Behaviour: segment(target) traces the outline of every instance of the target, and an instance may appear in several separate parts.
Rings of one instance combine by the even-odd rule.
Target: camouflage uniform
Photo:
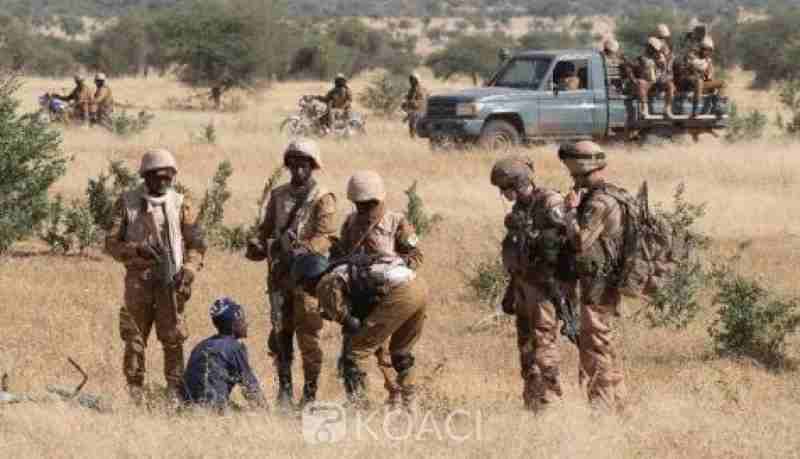
[[[523,400],[527,408],[535,411],[541,409],[561,397],[562,393],[558,368],[560,360],[557,344],[558,332],[558,321],[554,298],[563,296],[562,285],[554,278],[564,230],[564,215],[563,200],[560,194],[554,191],[535,187],[532,180],[533,168],[524,161],[513,157],[497,161],[492,172],[492,183],[502,189],[521,186],[532,186],[532,196],[528,199],[517,199],[510,213],[504,218],[507,232],[502,249],[504,267],[512,277],[504,302],[505,311],[516,315],[517,340],[520,355],[521,375],[524,383]]]
[[[413,279],[396,286],[386,284],[374,285],[378,293],[364,302],[357,298],[353,271],[338,269],[323,277],[318,287],[321,308],[328,318],[341,324],[349,314],[362,320],[362,327],[350,337],[350,344],[343,358],[343,369],[345,380],[345,388],[351,400],[362,401],[366,374],[363,370],[365,363],[371,356],[380,354],[380,350],[387,340],[391,363],[396,373],[395,385],[405,405],[411,405],[415,395],[415,361],[412,350],[421,335],[426,317],[427,291],[425,283],[419,279]],[[405,267],[415,270],[420,266],[423,260],[422,252],[417,247],[417,236],[414,228],[402,214],[383,210],[382,182],[380,182],[380,204],[372,215],[366,216],[356,213],[349,215],[342,227],[340,243],[337,247],[337,252],[351,256],[364,256],[379,259],[381,263],[401,261]],[[354,175],[348,188],[348,195],[355,203],[352,184],[360,178],[366,177],[380,181],[380,177],[374,172],[362,172]],[[370,270],[374,265],[361,268]],[[396,395],[389,393],[390,400]]]
[[[290,279],[291,264],[298,253],[309,252],[327,256],[331,245],[331,237],[335,235],[336,203],[334,195],[311,179],[306,187],[297,187],[289,183],[278,187],[271,192],[263,220],[258,229],[258,251],[249,251],[248,258],[257,262],[269,256],[270,267],[267,282],[271,312],[272,327],[269,337],[268,346],[273,357],[279,380],[280,397],[292,398],[292,381],[293,341],[296,334],[303,362],[304,382],[304,397],[315,396],[323,358],[323,353],[320,344],[320,335],[323,325],[316,299],[301,288],[293,285]],[[286,156],[294,149],[307,150],[308,139],[300,142],[292,142],[287,149]],[[313,159],[319,168],[321,164],[318,151]]]
[[[154,241],[163,240],[170,231],[169,219],[176,219],[174,232],[177,237],[170,237],[171,242],[182,248],[183,260],[177,267],[194,273],[202,266],[205,246],[197,221],[197,214],[189,197],[182,195],[171,189],[167,193],[163,207],[149,203],[144,185],[123,195],[115,204],[112,226],[105,241],[106,251],[117,261],[123,263],[126,269],[124,301],[125,305],[120,311],[120,334],[125,344],[123,368],[131,393],[136,397],[143,386],[145,374],[145,350],[150,332],[155,324],[157,338],[162,344],[164,352],[164,374],[169,389],[176,392],[180,385],[184,368],[183,344],[188,335],[184,314],[185,306],[191,295],[191,289],[186,285],[176,292],[177,308],[173,306],[170,290],[164,287],[157,274],[156,260],[141,256],[141,249],[148,244],[154,245]]]
[[[415,75],[411,77],[416,79],[417,83],[409,88],[405,98],[404,107],[407,113],[410,138],[415,138],[417,133],[417,124],[424,115],[426,108],[426,103],[428,95],[427,91],[419,83],[418,77]]]
[[[673,78],[673,61],[671,53],[665,53],[664,43],[656,38],[651,38],[648,42],[648,52],[639,58],[638,74],[636,82],[637,88],[637,93],[640,103],[640,109],[643,115],[648,116],[649,112],[648,99],[650,90],[655,89],[664,91],[665,116],[672,116],[672,103],[675,92],[675,86]]]
[[[326,126],[330,126],[333,121],[333,115],[332,110],[340,110],[344,119],[349,119],[352,102],[352,95],[350,90],[346,83],[345,77],[341,74],[337,76],[336,81],[344,81],[341,85],[338,84],[333,88],[324,96],[319,99],[323,102],[326,103],[328,107],[328,111],[321,121]]]
[[[680,83],[682,90],[693,92],[693,103],[692,114],[696,116],[700,101],[705,93],[716,91],[721,95],[727,86],[724,81],[714,79],[714,69],[712,58],[703,54],[703,49],[713,51],[713,42],[710,37],[705,37],[697,48],[689,51],[686,55],[681,66],[682,81]]]
[[[612,275],[613,265],[620,255],[623,233],[623,214],[619,203],[605,192],[606,183],[599,179],[586,189],[578,207],[566,214],[567,238],[574,253],[573,262],[580,287],[581,319],[579,344],[580,354],[580,374],[590,401],[602,403],[611,408],[621,408],[625,393],[624,377],[621,359],[619,337],[615,324],[621,314],[621,293]],[[582,141],[559,152],[560,157],[573,175],[587,175],[605,167],[605,155],[594,142]]]
[[[606,75],[610,89],[614,90],[618,94],[623,94],[625,89],[625,81],[631,78],[629,64],[626,58],[619,49],[619,44],[615,39],[605,40],[602,52],[605,62]]]
[[[59,98],[65,101],[74,103],[74,114],[79,120],[86,121],[90,120],[90,113],[93,102],[93,96],[91,91],[82,78],[76,77],[76,86],[68,96],[59,96]]]
[[[105,83],[100,86],[98,86],[93,99],[93,111],[95,120],[100,123],[103,124],[109,123],[113,112],[114,101],[111,88]],[[100,81],[106,81],[104,76]]]

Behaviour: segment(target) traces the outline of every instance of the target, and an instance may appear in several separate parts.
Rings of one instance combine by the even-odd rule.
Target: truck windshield
[[[551,59],[547,58],[516,58],[511,61],[502,69],[494,80],[492,86],[533,89],[538,89],[542,80],[550,67]]]

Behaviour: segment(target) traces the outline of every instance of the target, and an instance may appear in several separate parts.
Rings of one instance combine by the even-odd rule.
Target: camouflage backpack
[[[688,256],[687,233],[673,226],[661,216],[651,212],[648,200],[648,191],[647,182],[643,182],[635,198],[624,189],[608,184],[600,190],[614,199],[620,205],[623,216],[623,231],[618,258],[612,261],[612,282],[627,296],[637,297],[650,296],[665,284],[678,267],[679,263]]]

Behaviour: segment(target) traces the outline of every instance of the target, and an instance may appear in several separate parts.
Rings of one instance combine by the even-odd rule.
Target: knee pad
[[[414,366],[415,358],[411,353],[406,353],[402,354],[391,354],[391,360],[393,368],[399,373],[401,373],[408,370]]]

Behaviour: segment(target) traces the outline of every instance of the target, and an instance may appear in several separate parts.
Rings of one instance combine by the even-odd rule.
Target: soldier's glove
[[[357,318],[349,315],[344,318],[342,322],[342,329],[344,333],[352,335],[357,333],[361,328],[361,321]]]

